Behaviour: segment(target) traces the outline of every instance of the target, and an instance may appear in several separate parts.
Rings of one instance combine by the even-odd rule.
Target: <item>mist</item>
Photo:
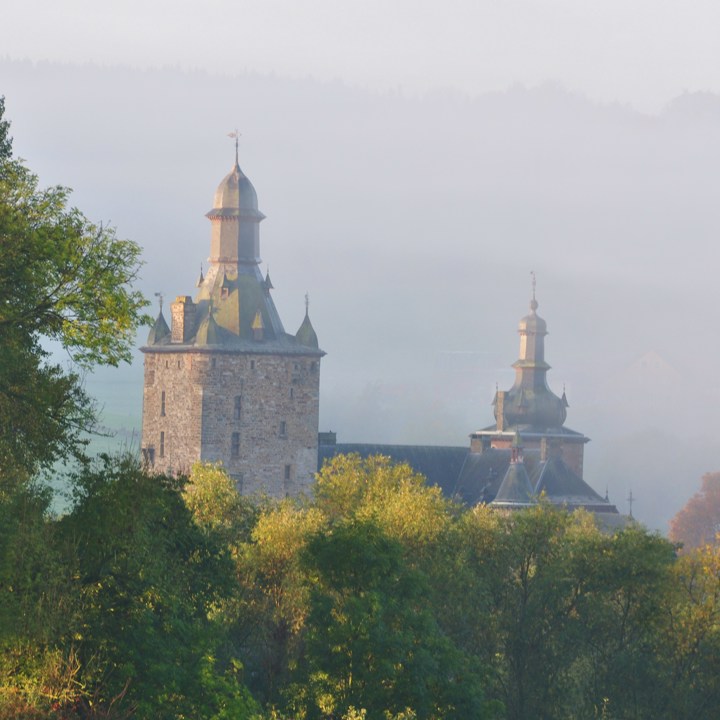
[[[660,530],[698,487],[701,473],[720,469],[719,390],[712,367],[720,352],[720,337],[716,329],[717,241],[720,234],[720,95],[689,92],[670,100],[658,114],[644,114],[627,105],[599,103],[552,83],[473,95],[447,90],[412,95],[359,89],[342,83],[255,73],[221,75],[176,69],[144,70],[0,59],[0,89],[12,127],[14,149],[45,184],[72,186],[72,202],[94,221],[111,224],[145,249],[140,289],[148,296],[190,294],[209,250],[210,225],[206,218],[216,186],[232,165],[235,150],[227,132],[241,130],[240,165],[256,187],[262,213],[261,254],[275,286],[273,296],[287,331],[294,333],[302,321],[308,291],[311,317],[323,350],[320,430],[336,430],[339,441],[468,445],[468,434],[493,422],[491,402],[496,386],[509,389],[518,352],[517,322],[529,310],[531,270],[537,274],[538,313],[548,322],[549,385],[559,395],[565,385],[570,405],[566,425],[591,437],[585,456],[585,479],[625,512],[630,489],[635,517]],[[132,366],[97,371],[86,383],[104,410],[104,421],[123,443],[139,434],[142,397],[142,359],[139,351]]]

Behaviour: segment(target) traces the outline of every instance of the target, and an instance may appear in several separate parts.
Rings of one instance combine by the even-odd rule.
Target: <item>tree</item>
[[[307,545],[303,560],[308,573],[314,579],[307,628],[306,647],[298,666],[299,684],[290,688],[291,708],[297,715],[310,718],[333,718],[350,713],[353,708],[363,709],[371,718],[405,716],[421,718],[490,717],[491,708],[486,704],[478,676],[471,664],[439,630],[428,599],[428,577],[406,562],[401,543],[387,534],[374,522],[366,520],[348,520],[335,525],[331,531],[316,534]]]
[[[80,680],[93,691],[93,702],[107,707],[118,697],[123,708],[135,712],[137,717],[249,717],[254,704],[231,666],[227,673],[214,662],[224,631],[215,621],[212,610],[235,590],[234,568],[224,538],[196,525],[181,495],[185,479],[145,474],[134,458],[113,459],[105,457],[89,468],[83,468],[74,478],[76,506],[61,522],[63,537],[77,549],[77,585],[82,611],[81,620],[71,630],[82,669]],[[221,713],[222,708],[236,708],[236,712]]]
[[[669,536],[674,542],[682,543],[685,549],[698,548],[708,544],[717,545],[720,531],[720,472],[703,474],[701,489],[690,498],[686,504],[671,520]]]
[[[95,364],[115,365],[130,358],[137,327],[148,319],[141,312],[147,301],[131,287],[140,266],[140,247],[131,241],[118,239],[113,229],[92,223],[80,211],[69,206],[69,189],[61,187],[40,189],[37,177],[13,156],[8,121],[4,119],[4,99],[0,98],[0,317],[0,463],[6,476],[19,469],[32,473],[62,457],[82,451],[83,432],[93,427],[94,414],[92,405],[82,389],[81,372]],[[73,364],[69,370],[52,361],[44,345],[49,340],[66,349]]]

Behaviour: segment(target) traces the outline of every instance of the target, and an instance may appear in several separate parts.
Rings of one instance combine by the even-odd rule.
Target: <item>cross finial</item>
[[[632,509],[632,505],[635,499],[633,495],[632,490],[630,490],[627,500],[629,504],[629,517],[633,519]]]
[[[310,293],[306,292],[305,297],[305,302],[306,312],[306,316],[309,312],[309,294]]]
[[[235,139],[235,162],[236,166],[239,165],[238,152],[239,138],[241,135],[237,128],[234,131],[228,134],[228,137]]]
[[[159,309],[160,313],[162,313],[163,305],[164,294],[161,292],[155,292],[154,295],[158,298],[159,302]]]

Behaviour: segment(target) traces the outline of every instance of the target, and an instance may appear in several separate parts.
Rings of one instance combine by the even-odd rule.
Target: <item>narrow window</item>
[[[290,399],[292,400],[294,397],[294,390],[291,386],[290,391]]]
[[[286,421],[282,420],[284,421],[280,421],[279,429],[279,433],[280,437],[286,437],[287,434]]]
[[[317,362],[312,362],[310,366],[311,373],[316,373],[317,371]]]
[[[166,413],[166,394],[164,390],[161,393],[161,402],[160,415],[165,417]]]
[[[160,431],[159,453],[159,457],[163,458],[165,454],[165,435],[164,431]]]
[[[236,420],[240,420],[241,414],[241,396],[235,396],[234,400],[233,419]]]
[[[240,433],[236,432],[233,432],[231,438],[231,457],[235,458],[239,457],[240,453]]]
[[[166,360],[165,363],[165,367],[166,369],[169,368],[169,361]]]
[[[296,363],[294,365],[294,370],[299,370],[299,365],[300,364]]]
[[[291,478],[291,472],[292,466],[288,464],[284,466],[284,479],[288,482]]]
[[[251,360],[250,365],[250,369],[253,370],[255,369],[255,360]]]
[[[214,368],[216,367],[216,358],[212,358],[211,361],[211,367]]]
[[[179,359],[177,362],[177,368],[180,369],[181,367],[181,362]]]

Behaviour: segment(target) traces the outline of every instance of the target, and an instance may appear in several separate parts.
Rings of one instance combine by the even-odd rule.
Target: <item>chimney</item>
[[[508,391],[498,391],[496,395],[496,402],[495,413],[497,424],[497,431],[501,432],[505,429],[504,406],[504,401]]]
[[[175,302],[171,304],[172,331],[171,338],[171,343],[187,343],[192,336],[194,330],[196,307],[190,296],[178,296]]]
[[[540,458],[541,462],[545,462],[548,458],[549,454],[548,441],[548,437],[542,437],[540,445]]]

